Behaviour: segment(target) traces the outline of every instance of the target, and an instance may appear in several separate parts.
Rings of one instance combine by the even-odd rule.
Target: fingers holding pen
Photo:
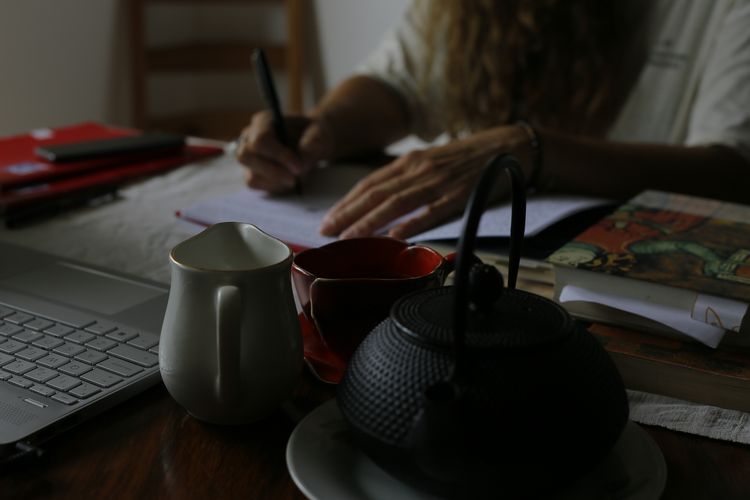
[[[295,152],[278,141],[273,129],[271,114],[267,112],[261,112],[254,115],[249,126],[245,128],[240,136],[235,154],[239,162],[247,168],[246,178],[249,186],[254,188],[260,185],[272,187],[271,191],[277,191],[294,185],[295,178],[304,171],[303,162]]]
[[[281,165],[275,162],[267,160],[259,156],[251,158],[252,166],[245,169],[245,184],[252,189],[262,190],[270,193],[279,194],[294,188],[297,178],[287,169]]]
[[[260,112],[253,115],[250,125],[243,132],[245,139],[244,143],[246,150],[270,158],[274,158],[278,162],[284,165],[295,174],[302,174],[302,163],[299,157],[292,148],[283,144],[278,138],[274,130],[272,115],[268,112]]]
[[[287,191],[295,186],[295,182],[313,168],[322,160],[328,159],[332,156],[334,147],[333,135],[323,121],[317,120],[302,116],[285,116],[286,126],[293,147],[286,146],[277,139],[274,129],[272,116],[268,111],[255,114],[240,136],[235,154],[239,162],[246,166],[246,182],[249,187],[276,193]]]
[[[330,129],[323,120],[307,120],[301,133],[298,145],[298,152],[302,163],[303,171],[308,171],[313,168],[316,164],[322,160],[329,159],[334,156],[334,142],[333,135]]]

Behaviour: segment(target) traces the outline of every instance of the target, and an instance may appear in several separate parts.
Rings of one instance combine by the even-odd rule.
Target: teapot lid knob
[[[473,265],[470,270],[469,275],[468,291],[469,299],[469,307],[473,310],[482,313],[487,313],[491,311],[495,302],[502,296],[504,289],[504,280],[502,275],[498,269],[494,266],[482,263]]]

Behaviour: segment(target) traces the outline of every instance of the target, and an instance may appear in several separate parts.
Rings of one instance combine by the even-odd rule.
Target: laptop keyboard
[[[91,320],[88,324],[71,325],[48,318],[39,317],[0,303],[0,384],[6,383],[29,390],[31,398],[27,402],[41,406],[47,405],[40,396],[68,405],[74,405],[115,389],[140,374],[158,369],[158,336],[122,327],[112,323]]]

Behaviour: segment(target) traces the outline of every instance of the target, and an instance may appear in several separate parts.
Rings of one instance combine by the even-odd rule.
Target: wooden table
[[[291,401],[266,420],[249,426],[225,427],[203,424],[189,416],[160,385],[68,432],[48,443],[45,455],[37,461],[0,471],[0,499],[116,499],[125,498],[152,499],[300,499],[304,497],[294,484],[286,468],[285,451],[287,440],[299,419],[323,402],[335,395],[335,387],[317,382],[306,370]],[[664,499],[750,499],[750,446],[737,445],[651,427],[645,427],[663,450],[668,467],[668,481]]]

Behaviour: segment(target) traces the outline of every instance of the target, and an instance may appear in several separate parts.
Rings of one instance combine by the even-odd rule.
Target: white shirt
[[[630,93],[608,133],[609,139],[627,142],[649,142],[691,145],[719,144],[732,147],[750,161],[750,0],[656,0],[650,9],[647,21],[635,36],[640,36],[647,49],[647,58]],[[386,82],[401,95],[409,107],[413,133],[425,140],[432,140],[443,131],[440,102],[442,74],[439,55],[432,67],[431,82],[426,95],[418,90],[419,76],[424,69],[426,50],[419,32],[421,19],[415,9],[411,8],[399,26],[391,31],[358,71]]]

